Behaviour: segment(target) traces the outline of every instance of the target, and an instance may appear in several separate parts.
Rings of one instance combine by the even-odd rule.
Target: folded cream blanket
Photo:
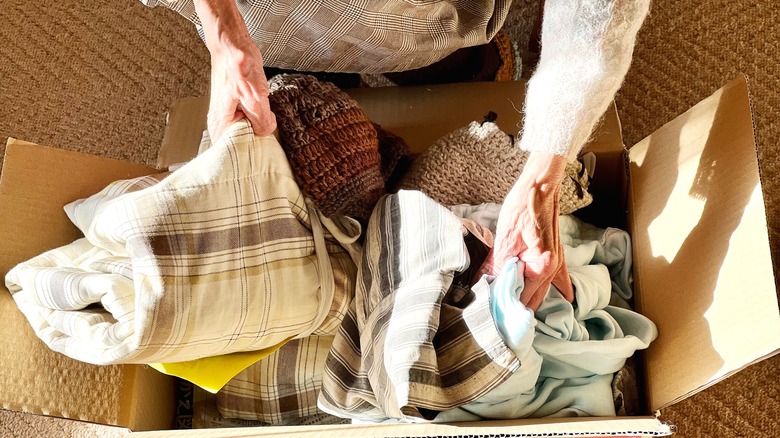
[[[313,335],[335,335],[353,294],[356,268],[345,249],[337,241],[353,242],[360,233],[359,225],[348,221],[338,225],[321,217],[297,187],[283,151],[274,137],[254,137],[247,121],[235,123],[214,145],[175,172],[112,183],[97,195],[68,205],[65,211],[86,237],[16,266],[7,275],[5,283],[35,331],[48,346],[75,359],[96,364],[174,362],[243,351],[253,351],[274,347],[291,339]]]

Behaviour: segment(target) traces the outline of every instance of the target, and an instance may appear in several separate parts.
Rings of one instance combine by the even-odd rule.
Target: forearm
[[[196,11],[201,22],[204,33],[206,45],[213,57],[225,49],[240,48],[245,44],[252,43],[245,23],[239,12],[234,0],[195,0],[194,3]]]
[[[650,0],[546,0],[542,27],[542,49],[538,67],[529,82],[525,104],[525,120],[520,142],[521,149],[533,152],[549,152],[573,160],[587,141],[594,127],[607,108],[621,84],[629,67],[637,33],[648,11]]]

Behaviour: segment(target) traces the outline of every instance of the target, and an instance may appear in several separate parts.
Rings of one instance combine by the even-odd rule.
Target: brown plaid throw
[[[474,245],[461,221],[455,215],[420,192],[402,191],[379,200],[365,232],[365,242],[358,270],[355,297],[336,337],[327,360],[319,402],[320,408],[336,415],[365,420],[400,418],[433,419],[439,412],[467,404],[486,394],[510,377],[520,366],[519,360],[505,344],[495,326],[489,306],[489,290],[488,286],[473,289],[468,287],[470,256],[467,246]]]
[[[217,407],[223,417],[262,421],[271,424],[285,424],[296,419],[324,413],[317,409],[317,399],[322,383],[322,376],[327,356],[333,340],[333,336],[313,336],[291,341],[269,356],[246,369],[237,375],[217,393]]]
[[[242,351],[254,351],[278,345],[289,339],[313,334],[334,335],[353,295],[355,264],[329,231],[314,233],[320,222],[296,184],[282,148],[273,137],[255,137],[246,121],[235,123],[215,145],[170,175],[115,182],[97,195],[68,206],[69,216],[87,237],[21,264],[8,273],[5,283],[40,338],[54,350],[83,361],[98,364],[123,363],[176,362]],[[328,279],[326,264],[332,265],[332,283]],[[335,291],[331,299],[326,290]]]
[[[445,57],[459,48],[487,44],[501,28],[508,14],[511,0],[368,0],[354,1],[332,0],[280,0],[268,1],[236,0],[238,8],[253,39],[260,48],[267,66],[304,71],[328,71],[374,73],[409,70],[429,65]],[[203,34],[192,0],[140,0],[149,6],[164,5],[178,12],[197,26],[202,38]]]

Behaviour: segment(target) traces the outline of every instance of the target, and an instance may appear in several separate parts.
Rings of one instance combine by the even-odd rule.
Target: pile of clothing
[[[404,141],[371,122],[355,101],[330,84],[303,75],[279,75],[270,81],[272,108],[278,119],[279,138],[254,136],[247,121],[238,122],[213,144],[205,135],[197,158],[170,172],[112,183],[99,193],[64,206],[68,216],[86,237],[17,265],[6,275],[6,286],[40,338],[55,351],[92,364],[142,363],[191,381],[214,393],[222,416],[285,424],[327,414],[356,421],[457,421],[490,418],[615,415],[613,380],[636,350],[646,348],[658,334],[652,322],[631,310],[631,252],[629,236],[621,230],[596,228],[568,215],[592,202],[587,190],[592,168],[580,161],[570,164],[562,186],[560,232],[576,298],[571,304],[552,286],[540,308],[532,312],[519,301],[524,276],[516,260],[507,264],[497,277],[472,278],[491,248],[501,201],[522,170],[526,156],[492,121],[475,122],[440,139],[424,154],[411,161]]]

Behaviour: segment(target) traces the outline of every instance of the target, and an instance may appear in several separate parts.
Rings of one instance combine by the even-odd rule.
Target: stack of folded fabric
[[[518,300],[524,279],[517,263],[511,261],[497,277],[472,278],[491,247],[500,203],[523,168],[525,157],[492,122],[473,123],[440,139],[403,174],[408,153],[402,140],[371,122],[351,98],[331,85],[303,75],[281,75],[270,80],[271,104],[279,123],[279,138],[254,136],[247,121],[238,122],[212,144],[206,136],[199,156],[173,172],[113,183],[95,196],[66,205],[67,214],[86,237],[20,264],[8,273],[5,283],[40,338],[53,350],[94,364],[151,363],[163,372],[181,376],[215,393],[221,415],[284,425],[325,414],[362,421],[447,421],[568,415],[615,415],[611,382],[627,358],[656,338],[655,326],[641,315],[609,303],[630,300],[631,242],[624,231],[597,229],[569,216],[561,216],[561,236],[576,296],[569,304],[553,287],[536,313],[525,308]],[[590,204],[589,175],[582,163],[572,164],[562,187],[562,210],[569,213]],[[401,192],[392,193],[400,177]]]

